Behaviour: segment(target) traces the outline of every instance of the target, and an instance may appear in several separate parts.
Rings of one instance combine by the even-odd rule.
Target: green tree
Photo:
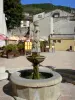
[[[7,18],[6,22],[7,24],[7,28],[10,29],[14,28],[15,27],[19,27],[20,26],[20,22],[23,18],[23,8],[20,2],[20,0],[4,0],[4,9],[5,15]]]

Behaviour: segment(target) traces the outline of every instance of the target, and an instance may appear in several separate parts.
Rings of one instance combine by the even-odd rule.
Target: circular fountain
[[[58,73],[51,70],[46,70],[45,68],[41,69],[40,70],[39,65],[43,60],[44,62],[45,57],[40,55],[40,46],[38,32],[39,32],[38,28],[38,24],[36,23],[34,23],[34,32],[32,50],[32,54],[26,57],[28,61],[29,60],[33,65],[33,69],[28,69],[18,72],[12,74],[10,78],[12,83],[13,96],[14,96],[16,100],[20,100],[18,99],[23,100],[21,99],[26,100],[58,100],[58,99],[60,95],[60,85],[62,78]]]

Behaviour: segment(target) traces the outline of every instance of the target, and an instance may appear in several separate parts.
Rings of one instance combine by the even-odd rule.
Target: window
[[[61,40],[57,40],[57,42],[61,43]]]
[[[38,18],[42,18],[42,15],[38,15]]]
[[[56,18],[60,17],[60,13],[55,13],[51,16]]]
[[[56,40],[53,40],[53,43],[56,43]]]

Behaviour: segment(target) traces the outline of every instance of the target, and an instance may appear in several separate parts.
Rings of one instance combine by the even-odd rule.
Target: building
[[[24,14],[24,18],[20,23],[20,27],[15,27],[14,29],[8,30],[8,37],[13,36],[11,35],[16,35],[21,36],[19,35],[24,36],[28,33],[29,26],[30,28],[30,23],[32,19],[32,15],[31,17],[29,13],[24,13],[23,16]]]
[[[69,13],[65,11],[57,9],[48,13],[44,13],[44,12],[33,16],[33,21],[37,21],[39,25],[40,33],[40,38],[45,39],[43,40],[48,40],[48,36],[50,36],[50,41],[51,39],[50,43],[52,44],[54,42],[55,46],[56,50],[66,50],[70,48],[70,46],[72,46],[72,50],[74,50],[74,43],[75,29],[75,15],[73,13]],[[58,46],[58,44],[56,44],[57,42],[56,43],[53,41],[56,41],[54,40],[59,41],[64,40],[63,42],[59,43],[61,44]],[[33,34],[33,30],[34,26],[33,28],[33,23],[29,26],[31,26],[31,35]],[[60,43],[62,43],[63,47],[63,48],[61,47],[59,48],[60,45],[62,44]],[[71,42],[72,41],[74,42]],[[66,43],[67,42],[69,43]]]
[[[4,12],[4,11],[3,7],[4,9],[3,4],[3,0],[0,0],[0,35],[2,36],[6,36],[7,34],[7,33],[6,20]],[[5,40],[0,38],[0,47],[5,46]]]
[[[50,40],[51,43],[50,43],[50,47],[52,47],[53,42],[55,46],[55,50],[60,50],[60,51],[75,51],[75,48],[74,47],[75,47],[74,34],[52,34]],[[51,48],[50,48],[51,49]]]
[[[3,0],[0,0],[0,34],[4,34],[6,37],[7,33],[6,20],[4,12],[4,11],[3,7],[4,9],[3,4]]]

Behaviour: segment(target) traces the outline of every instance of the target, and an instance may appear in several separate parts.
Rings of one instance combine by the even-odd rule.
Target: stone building
[[[40,38],[44,39],[45,40],[49,39],[47,38],[49,37],[51,41],[49,42],[52,44],[54,42],[55,46],[55,49],[58,50],[66,50],[70,48],[70,46],[72,46],[72,50],[74,50],[74,43],[75,29],[75,15],[71,13],[68,13],[68,12],[57,9],[48,13],[44,13],[44,12],[33,16],[33,21],[38,21],[40,32]],[[34,23],[30,24],[31,30],[31,36],[33,33],[33,24]],[[58,44],[57,39],[60,41],[64,40],[64,42],[60,42],[60,45],[56,45]],[[60,47],[61,43],[62,43],[63,48]],[[56,41],[55,43],[54,41],[56,40]],[[67,44],[66,42],[67,42],[68,42]],[[65,42],[66,44],[65,46]]]

